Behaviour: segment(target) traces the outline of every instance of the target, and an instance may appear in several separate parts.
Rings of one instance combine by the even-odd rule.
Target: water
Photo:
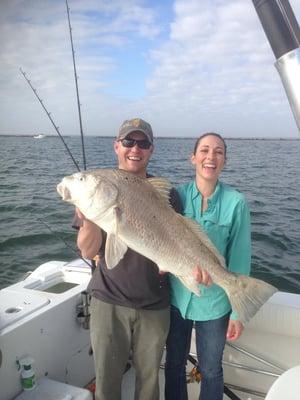
[[[49,137],[39,140],[28,137],[2,137],[0,139],[0,273],[0,289],[20,279],[27,271],[31,271],[44,262],[51,260],[69,260],[77,257],[75,242],[76,234],[71,227],[73,208],[59,198],[55,188],[63,176],[75,172],[75,168],[58,137]],[[300,140],[248,140],[228,139],[228,161],[221,180],[234,186],[244,193],[249,203],[252,217],[252,240],[253,246],[252,275],[263,279],[275,285],[282,290],[300,293],[300,180],[299,176],[300,158]],[[153,174],[168,177],[175,185],[193,178],[193,170],[188,160],[195,140],[190,138],[161,138],[156,140],[156,146],[149,170]],[[85,143],[88,168],[115,166],[116,161],[112,148],[114,138],[86,137]],[[79,137],[67,137],[66,141],[77,161],[82,160],[80,141]],[[75,250],[70,249],[65,242]]]

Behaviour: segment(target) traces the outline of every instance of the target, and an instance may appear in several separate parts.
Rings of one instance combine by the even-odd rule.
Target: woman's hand
[[[241,335],[243,331],[244,327],[242,323],[238,320],[229,320],[229,324],[228,326],[226,339],[230,341],[233,341],[238,339]]]
[[[204,269],[203,270],[200,266],[196,266],[193,270],[193,275],[198,284],[202,284],[206,286],[210,286],[213,282],[212,283],[212,279],[208,272]]]

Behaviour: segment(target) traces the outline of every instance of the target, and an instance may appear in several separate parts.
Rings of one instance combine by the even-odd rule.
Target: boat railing
[[[285,370],[285,369],[249,351],[238,345],[227,342],[226,345],[231,348],[240,353],[256,361],[260,362],[260,363],[278,371],[278,372],[257,368],[252,367],[239,363],[228,361],[223,360],[223,365],[233,368],[238,369],[244,370],[249,372],[266,376],[270,376],[276,378],[278,378]],[[229,383],[225,383],[228,388],[242,392],[247,394],[254,395],[258,397],[265,398],[266,393],[244,387],[230,384]]]
[[[224,366],[247,371],[253,373],[271,377],[278,378],[285,370],[285,369],[245,349],[238,345],[226,342],[226,346],[230,347],[236,351],[269,367],[276,370],[274,371],[276,372],[265,369],[256,368],[243,364],[224,360],[223,363]],[[230,389],[238,391],[247,394],[254,395],[258,397],[265,399],[266,393],[241,386],[234,385],[226,382],[225,381],[224,392],[230,399],[235,400],[239,399]],[[197,355],[194,353],[190,353],[188,359],[192,364],[197,365]]]
[[[270,371],[258,369],[241,364],[228,361],[223,361],[223,364],[229,366],[242,369],[261,374],[266,375],[272,376],[278,378],[284,371],[285,373],[285,369],[277,365],[272,362],[268,361],[263,358],[252,353],[251,352],[244,349],[240,346],[227,342],[226,345],[243,354],[261,363],[277,370],[278,370],[279,373],[275,373]]]

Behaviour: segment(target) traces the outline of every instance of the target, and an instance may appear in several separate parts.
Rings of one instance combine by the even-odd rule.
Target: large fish
[[[73,204],[90,220],[96,224],[107,233],[105,252],[105,259],[108,268],[113,268],[124,255],[129,247],[155,262],[161,271],[168,271],[178,277],[188,289],[200,296],[199,287],[192,273],[195,266],[199,265],[208,271],[214,283],[220,286],[225,290],[233,310],[237,312],[242,323],[248,321],[277,289],[260,280],[246,276],[234,274],[227,270],[224,259],[197,223],[178,214],[170,207],[168,197],[171,186],[169,182],[160,178],[152,178],[144,179],[128,172],[116,169],[98,169],[78,173],[65,177],[57,187],[58,192],[64,200]]]

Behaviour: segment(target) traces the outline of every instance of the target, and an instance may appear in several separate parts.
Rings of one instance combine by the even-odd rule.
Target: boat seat
[[[266,400],[300,400],[300,364],[290,369],[285,372],[274,382],[269,391],[265,399]]]

